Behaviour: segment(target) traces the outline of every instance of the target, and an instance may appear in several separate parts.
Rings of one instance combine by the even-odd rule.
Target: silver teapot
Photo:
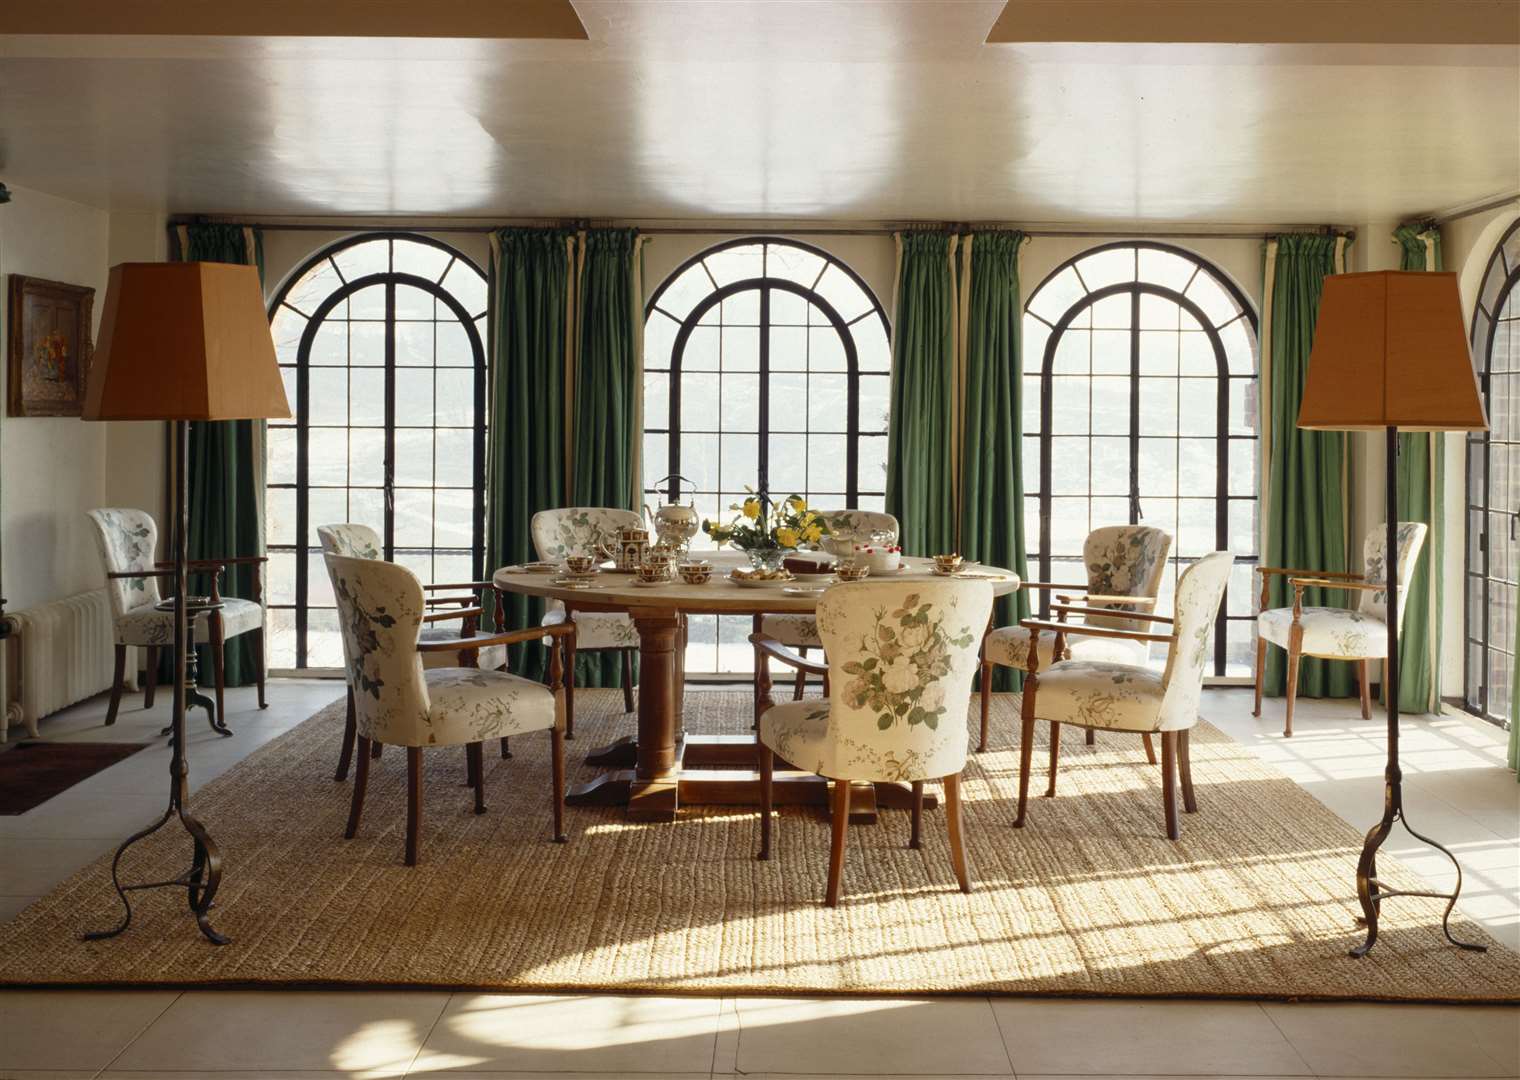
[[[700,519],[693,503],[683,504],[678,502],[681,482],[694,487],[691,481],[677,473],[662,478],[653,485],[657,489],[667,481],[677,481],[671,502],[652,510],[648,505],[644,506],[643,511],[660,545],[672,550],[686,550],[699,529]]]

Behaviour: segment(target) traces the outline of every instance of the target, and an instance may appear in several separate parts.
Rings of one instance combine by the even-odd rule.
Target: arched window
[[[668,495],[674,485],[653,486],[665,475],[678,472],[693,481],[700,515],[722,519],[748,486],[780,497],[797,492],[819,508],[882,508],[884,501],[890,359],[887,317],[871,291],[852,269],[820,249],[794,241],[768,237],[739,239],[710,248],[679,267],[654,294],[646,307],[643,474],[651,499]],[[687,668],[695,672],[750,671],[749,620],[725,620],[721,629],[711,616],[692,620]],[[699,535],[693,547],[711,547],[707,537]]]
[[[1515,671],[1516,581],[1520,576],[1520,222],[1514,222],[1489,258],[1473,317],[1471,341],[1490,426],[1488,433],[1470,433],[1467,440],[1467,527],[1464,695],[1468,709],[1499,724],[1506,720]]]
[[[316,530],[319,525],[350,520],[373,526],[383,539],[386,558],[409,566],[424,582],[475,580],[482,573],[486,281],[479,267],[462,254],[433,239],[402,233],[369,233],[324,248],[291,277],[270,306],[271,327],[294,416],[290,422],[269,424],[266,524],[272,668],[338,667],[343,663],[335,608]]]
[[[1094,248],[1055,269],[1029,298],[1024,316],[1024,463],[1031,564],[1042,581],[1083,582],[1082,543],[1089,529],[1112,524],[1141,523],[1166,529],[1174,539],[1157,611],[1169,614],[1177,571],[1208,552],[1229,548],[1237,557],[1215,642],[1214,676],[1248,676],[1253,661],[1252,566],[1258,558],[1256,317],[1237,286],[1192,252],[1156,242],[1121,242]]]

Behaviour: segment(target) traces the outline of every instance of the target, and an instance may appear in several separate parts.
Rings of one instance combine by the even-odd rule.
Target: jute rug
[[[119,910],[103,858],[0,928],[0,984],[371,986],[580,991],[905,993],[987,991],[1040,994],[1505,1001],[1520,999],[1520,959],[1463,919],[1459,933],[1492,945],[1486,956],[1459,951],[1442,940],[1437,903],[1409,898],[1387,904],[1379,947],[1361,962],[1345,955],[1359,937],[1352,877],[1360,836],[1303,790],[1205,723],[1196,730],[1192,757],[1201,813],[1184,816],[1181,842],[1163,839],[1158,769],[1146,765],[1136,738],[1101,735],[1094,749],[1068,730],[1057,799],[1033,799],[1029,827],[1011,829],[1017,773],[1017,697],[996,703],[994,747],[967,766],[967,833],[976,891],[967,897],[955,889],[941,813],[926,814],[923,849],[907,850],[907,813],[883,812],[879,825],[851,827],[842,907],[822,907],[829,829],[821,809],[791,808],[779,816],[773,861],[756,862],[757,816],[744,808],[694,808],[673,825],[629,825],[620,809],[570,809],[568,845],[549,843],[548,736],[518,737],[510,762],[488,754],[487,815],[472,815],[461,749],[426,752],[422,865],[403,867],[404,755],[391,751],[375,767],[360,837],[342,841],[350,788],[331,779],[342,721],[341,700],[254,754],[199,793],[193,807],[221,843],[228,867],[213,921],[234,943],[217,949],[201,939],[179,893],[138,894],[134,926],[119,939],[85,945],[79,932],[115,923]],[[578,697],[578,739],[569,744],[572,781],[595,775],[578,761],[589,748],[633,728],[616,691],[586,691]],[[697,732],[748,731],[747,695],[696,691],[688,696],[688,728]],[[167,829],[132,859],[131,876],[169,877],[183,870],[187,848]],[[1410,873],[1383,859],[1384,875],[1413,885]],[[1034,790],[1043,792],[1045,749],[1039,748]]]

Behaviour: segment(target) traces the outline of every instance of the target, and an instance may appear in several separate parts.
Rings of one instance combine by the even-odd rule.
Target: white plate
[[[831,586],[827,584],[815,584],[801,585],[791,584],[783,586],[782,593],[795,596],[819,596]]]
[[[560,573],[562,570],[560,563],[550,562],[532,562],[524,564],[518,568],[521,572],[534,573]]]
[[[551,579],[550,584],[563,588],[584,590],[593,588],[591,580],[586,578],[570,577],[558,577]]]
[[[795,585],[795,578],[781,578],[760,580],[741,578],[728,574],[725,579],[737,586],[747,588],[774,588]]]

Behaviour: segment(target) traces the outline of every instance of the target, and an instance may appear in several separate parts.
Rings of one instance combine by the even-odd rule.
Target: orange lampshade
[[[289,417],[291,413],[278,367],[257,270],[251,266],[204,262],[124,263],[111,268],[99,337],[88,376],[83,418],[90,420],[221,420]]]
[[[1405,430],[1486,430],[1488,426],[1464,327],[1455,273],[1381,271],[1335,275],[1325,280],[1298,423],[1301,428],[1336,430],[1399,428]]]

